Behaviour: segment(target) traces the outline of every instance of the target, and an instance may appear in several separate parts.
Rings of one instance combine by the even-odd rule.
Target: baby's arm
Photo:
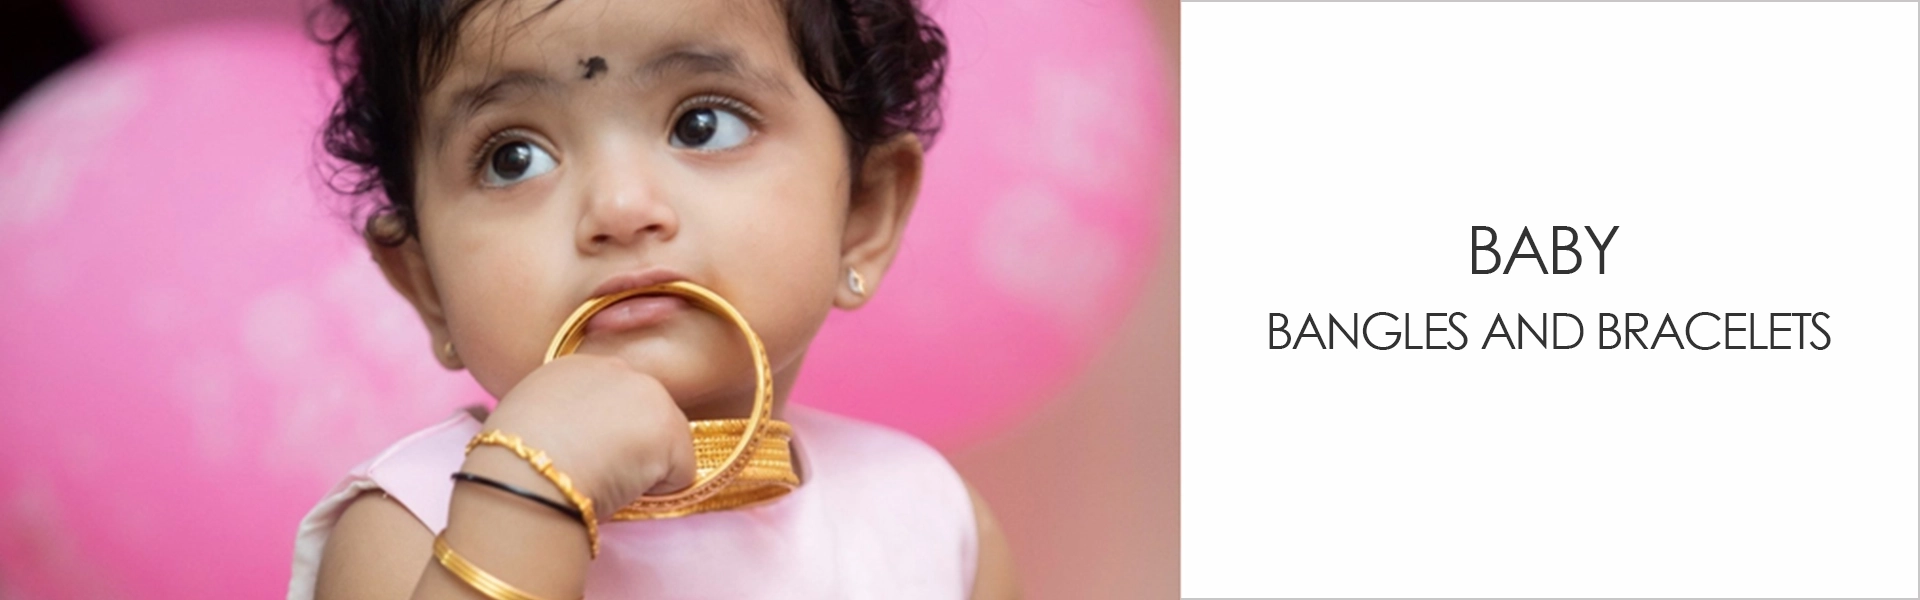
[[[977,531],[978,554],[972,600],[1006,600],[1020,598],[1020,592],[1010,549],[1004,535],[984,499],[970,484],[968,490],[972,501]]]
[[[413,557],[426,556],[431,543],[431,533],[398,502],[379,491],[369,491],[355,498],[337,522],[324,549],[315,590],[315,600],[350,598],[399,598],[408,596],[421,574],[416,560],[396,560],[389,555],[396,549],[407,549],[407,554]]]
[[[575,355],[558,359],[535,370],[504,397],[482,428],[518,435],[530,447],[544,451],[598,507],[617,507],[643,494],[685,488],[695,473],[689,427],[683,414],[659,382],[616,359]],[[583,523],[533,501],[479,485],[454,485],[444,537],[455,552],[491,575],[539,598],[581,598],[591,553]],[[482,598],[434,559],[432,533],[403,506],[379,492],[368,492],[353,500],[335,526],[323,552],[316,587],[316,600],[372,600]],[[512,451],[485,444],[468,453],[461,470],[525,489],[557,501],[567,496]],[[598,521],[612,516],[609,508],[595,511]]]
[[[448,542],[461,555],[497,577],[537,596],[559,598],[580,597],[589,558],[582,524],[545,507],[480,486],[456,486],[449,514]],[[482,598],[432,560],[432,533],[397,502],[374,490],[356,498],[339,520],[324,552],[315,599]],[[562,497],[550,484],[517,461],[515,455],[499,456],[484,447],[475,451],[464,470],[480,473],[556,498]]]

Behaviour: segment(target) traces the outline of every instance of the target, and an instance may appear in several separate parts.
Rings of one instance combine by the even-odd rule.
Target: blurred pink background
[[[1178,167],[1170,185],[1157,258],[1138,304],[1120,326],[1120,335],[1064,393],[1029,420],[983,442],[949,453],[956,466],[991,501],[1009,536],[1028,598],[1179,598],[1179,342],[1179,254]],[[1169,81],[1178,81],[1179,5],[1173,0],[1145,0],[1168,58]]]

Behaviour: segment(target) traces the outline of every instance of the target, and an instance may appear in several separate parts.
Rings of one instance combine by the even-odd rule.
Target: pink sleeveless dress
[[[937,451],[905,433],[801,407],[788,405],[783,416],[795,429],[795,452],[806,481],[790,495],[761,506],[660,521],[627,521],[602,524],[602,555],[588,567],[587,599],[866,599],[964,599],[970,595],[976,564],[976,527],[970,497],[960,477]],[[453,483],[448,477],[464,462],[464,444],[481,429],[481,423],[465,413],[410,435],[352,471],[303,519],[297,536],[289,600],[310,600],[327,537],[350,501],[365,490],[379,489],[395,498],[436,535],[445,527]]]

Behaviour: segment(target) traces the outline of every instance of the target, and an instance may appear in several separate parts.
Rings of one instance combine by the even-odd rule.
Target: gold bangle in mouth
[[[596,297],[585,302],[568,317],[554,337],[545,358],[547,362],[573,353],[583,340],[586,321],[596,313],[620,301],[639,295],[673,295],[731,322],[740,331],[752,354],[757,378],[753,408],[747,418],[690,421],[698,471],[695,482],[685,490],[657,496],[643,496],[615,512],[613,520],[663,519],[754,505],[783,496],[801,483],[792,466],[790,442],[792,433],[789,424],[772,419],[774,393],[770,366],[762,340],[735,308],[714,292],[691,282],[675,281]]]

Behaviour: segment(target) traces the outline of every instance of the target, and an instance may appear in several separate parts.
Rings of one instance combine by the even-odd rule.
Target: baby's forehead
[[[712,74],[738,77],[746,82],[792,94],[795,83],[805,84],[789,40],[782,1],[774,0],[475,0],[433,85],[422,98],[429,134],[445,121],[455,121],[487,100],[487,94],[510,92],[501,86],[525,88],[556,87],[602,78],[631,78],[642,85],[671,76]]]
[[[781,0],[470,0],[473,4],[457,32],[442,81],[485,77],[489,71],[542,68],[556,63],[571,64],[588,56],[602,56],[608,61],[623,59],[630,64],[649,54],[658,54],[675,47],[727,47],[729,53],[744,61],[794,64]]]

